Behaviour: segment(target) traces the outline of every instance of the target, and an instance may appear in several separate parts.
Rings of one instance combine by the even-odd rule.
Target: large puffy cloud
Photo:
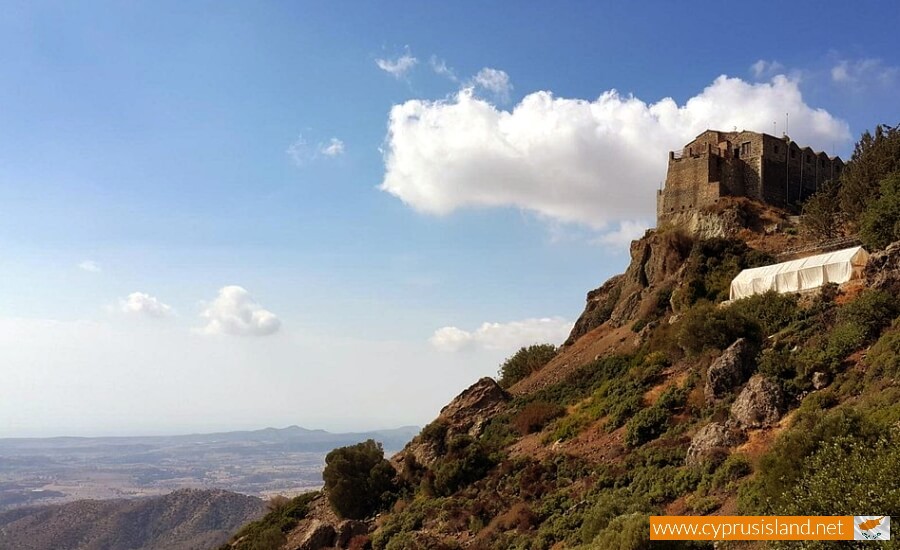
[[[494,323],[486,322],[474,331],[468,331],[452,326],[443,327],[435,331],[429,341],[432,346],[441,351],[452,352],[476,348],[482,348],[492,350],[514,350],[523,346],[539,343],[559,343],[565,340],[572,328],[573,323],[559,317],[550,318],[534,318],[504,323]]]
[[[143,292],[133,292],[126,298],[120,301],[120,310],[124,313],[159,318],[170,316],[173,312],[172,308],[155,297]]]
[[[263,336],[272,334],[278,331],[281,325],[281,321],[278,317],[255,302],[243,287],[232,285],[221,288],[216,298],[205,310],[201,315],[207,324],[199,331],[206,334],[224,334],[246,336]]]
[[[510,111],[500,109],[466,89],[444,101],[410,100],[391,108],[386,141],[385,174],[380,189],[396,196],[417,211],[440,216],[464,207],[516,207],[559,222],[584,224],[598,230],[624,232],[622,225],[653,220],[656,190],[665,177],[667,152],[679,148],[705,129],[772,131],[773,121],[782,121],[790,113],[792,139],[823,150],[850,139],[848,124],[823,110],[805,104],[796,80],[778,74],[768,82],[750,83],[723,75],[680,107],[671,97],[650,104],[611,89],[594,101],[558,98],[545,90],[529,94]]]

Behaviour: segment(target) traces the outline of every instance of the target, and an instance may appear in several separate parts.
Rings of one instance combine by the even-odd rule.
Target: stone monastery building
[[[816,152],[808,147],[800,147],[787,136],[780,138],[763,133],[744,131],[727,132],[708,130],[699,135],[679,152],[670,152],[665,187],[657,194],[657,226],[677,219],[681,213],[689,213],[713,206],[724,196],[746,197],[781,207],[791,207],[813,193],[827,181],[836,179],[844,168],[844,162],[838,157],[830,157],[823,152]]]

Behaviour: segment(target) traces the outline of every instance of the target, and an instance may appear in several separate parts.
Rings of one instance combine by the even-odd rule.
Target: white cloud
[[[628,223],[652,222],[655,216],[655,194],[666,173],[668,150],[676,150],[706,129],[771,131],[772,123],[791,113],[791,136],[800,143],[821,149],[851,139],[847,123],[805,103],[796,80],[780,75],[768,82],[754,83],[722,76],[681,106],[669,97],[652,104],[609,90],[593,101],[555,97],[545,90],[529,94],[510,110],[501,110],[466,88],[448,100],[410,100],[391,108],[385,151],[385,174],[380,189],[395,196],[418,212],[444,216],[458,209],[476,207],[516,207],[555,222],[582,224],[596,231],[626,232]]]
[[[510,81],[508,74],[504,71],[491,68],[482,68],[472,79],[472,84],[490,92],[500,101],[505,102],[509,101],[509,95],[513,87]]]
[[[328,142],[320,142],[312,146],[303,135],[299,134],[297,138],[285,151],[288,156],[297,166],[301,166],[321,156],[332,158],[342,155],[345,151],[345,145],[343,141],[336,137],[332,137]]]
[[[271,312],[263,308],[253,300],[245,289],[239,286],[232,285],[221,288],[216,298],[205,310],[200,316],[207,322],[199,331],[205,334],[223,334],[247,336],[263,336],[272,334],[278,331],[281,325],[280,319]]]
[[[172,308],[151,295],[141,292],[133,292],[125,299],[120,301],[120,310],[124,313],[138,315],[143,315],[156,318],[161,318],[169,316],[173,314]]]
[[[559,317],[550,318],[534,318],[504,323],[484,323],[474,331],[468,331],[452,326],[443,327],[435,331],[429,341],[432,346],[442,352],[453,352],[477,348],[510,351],[532,344],[549,343],[557,344],[565,341],[574,324]]]
[[[631,221],[625,220],[620,223],[618,229],[601,235],[592,241],[594,244],[598,244],[614,248],[627,248],[633,240],[641,238],[649,227],[647,224],[639,221]]]
[[[98,263],[92,260],[84,260],[78,264],[78,268],[85,271],[93,273],[98,273],[102,271],[102,270]]]
[[[779,62],[774,60],[770,61],[760,59],[750,66],[750,68],[755,78],[770,77],[784,72],[785,66]]]
[[[891,84],[900,74],[900,68],[885,65],[881,59],[864,58],[855,60],[840,60],[831,68],[831,78],[837,84],[860,89],[872,85],[882,86]]]
[[[324,155],[330,157],[335,157],[344,154],[345,150],[345,145],[343,141],[333,136],[328,143],[320,144],[319,147],[319,152]]]
[[[429,65],[436,74],[445,77],[453,82],[458,82],[459,80],[455,73],[455,71],[446,64],[445,60],[440,59],[433,55],[429,58]]]
[[[376,59],[375,62],[380,69],[399,79],[404,77],[418,62],[417,58],[411,55],[408,49],[405,53],[394,59]]]

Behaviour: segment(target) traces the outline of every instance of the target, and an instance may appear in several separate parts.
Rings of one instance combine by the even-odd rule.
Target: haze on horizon
[[[787,127],[794,140],[846,158],[860,132],[900,116],[893,90],[900,81],[897,16],[876,5],[858,5],[846,12],[778,4],[740,14],[747,24],[727,29],[730,48],[698,48],[698,38],[726,25],[720,9],[691,9],[659,1],[643,7],[565,4],[508,6],[466,2],[449,5],[162,2],[151,4],[8,2],[0,17],[0,368],[0,437],[195,433],[296,425],[346,432],[426,424],[447,401],[524,344],[563,341],[583,305],[584,294],[627,264],[628,244],[654,222],[655,191],[664,177],[667,153],[707,128],[742,128],[780,135]]]

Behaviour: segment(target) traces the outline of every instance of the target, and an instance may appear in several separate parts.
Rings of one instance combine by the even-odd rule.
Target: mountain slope
[[[770,207],[750,216],[714,214],[743,224],[692,237],[667,228],[652,231],[632,244],[629,269],[588,294],[587,306],[565,345],[542,367],[506,389],[486,377],[460,394],[390,462],[397,472],[395,493],[382,496],[383,513],[368,520],[368,535],[353,542],[354,548],[397,549],[466,548],[485,549],[648,548],[649,514],[835,514],[886,513],[900,508],[900,341],[900,242],[873,254],[864,280],[841,288],[829,284],[810,296],[764,294],[727,304],[729,282],[741,269],[771,263],[782,250],[802,244],[784,213],[779,220],[782,233],[770,237],[754,218],[780,216]],[[269,546],[256,546],[252,537],[233,542],[231,548],[283,548],[311,550],[338,545],[336,517],[327,507],[328,491],[270,535]],[[669,545],[675,548],[713,548],[700,542]],[[758,208],[745,202],[723,208],[751,209]]]

